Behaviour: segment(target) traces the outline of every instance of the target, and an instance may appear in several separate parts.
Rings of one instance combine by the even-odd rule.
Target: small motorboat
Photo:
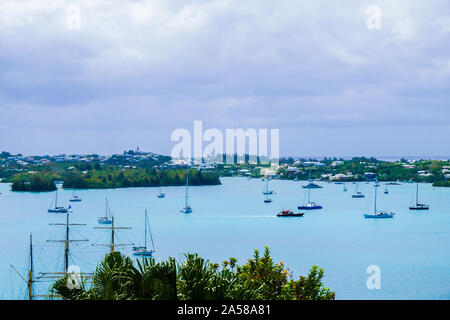
[[[305,214],[303,213],[294,213],[293,211],[289,210],[282,210],[281,212],[277,214],[277,217],[301,217]]]
[[[269,198],[265,198],[267,199],[264,199],[264,203],[269,203],[273,202],[273,200]]]

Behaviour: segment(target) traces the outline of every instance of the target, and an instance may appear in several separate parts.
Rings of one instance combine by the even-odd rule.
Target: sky
[[[194,120],[202,120],[204,128],[280,129],[280,155],[285,156],[449,156],[450,149],[450,2],[445,0],[383,1],[282,0],[274,1],[198,0],[102,1],[1,0],[0,5],[0,150],[25,154],[88,153],[110,154],[136,148],[168,155],[175,143],[170,140],[171,133],[178,128],[192,130]],[[375,5],[381,14],[376,16],[368,8]]]

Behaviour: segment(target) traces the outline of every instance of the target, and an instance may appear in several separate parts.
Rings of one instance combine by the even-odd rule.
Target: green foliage
[[[136,187],[173,186],[178,186],[186,184],[186,171],[181,169],[165,170],[160,170],[141,168],[124,169],[113,167],[106,167],[99,170],[94,169],[85,173],[77,171],[71,172],[64,177],[64,188],[92,189],[109,188]],[[220,184],[220,180],[218,174],[211,172],[206,172],[191,169],[189,176],[189,185],[215,185]]]
[[[12,178],[12,191],[31,191],[35,192],[48,191],[53,191],[57,189],[54,182],[55,176],[50,174],[34,173],[27,173],[25,174],[17,175]]]
[[[314,265],[307,277],[301,277],[296,281],[292,279],[283,263],[274,263],[267,246],[262,258],[256,249],[254,257],[241,267],[237,263],[237,259],[231,258],[227,261],[223,262],[222,267],[195,254],[186,254],[182,263],[177,263],[173,257],[157,262],[152,258],[146,258],[137,261],[135,265],[131,259],[118,252],[108,254],[96,269],[89,289],[84,282],[80,289],[68,290],[66,278],[55,281],[52,287],[52,292],[73,300],[123,300],[128,299],[179,300],[239,300],[284,299],[330,300],[335,298],[335,293],[322,285],[323,270]]]

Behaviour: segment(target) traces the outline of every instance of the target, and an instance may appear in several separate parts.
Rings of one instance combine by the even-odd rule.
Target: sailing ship
[[[347,192],[347,188],[344,182],[343,187],[343,191],[346,192]]]
[[[68,209],[62,206],[58,206],[58,190],[56,190],[55,193],[55,205],[52,209],[53,200],[52,203],[49,209],[48,208],[48,213],[67,213],[68,211]]]
[[[409,207],[410,210],[429,210],[429,205],[425,204],[419,203],[419,183],[417,180],[416,189],[416,201],[415,205]]]
[[[133,255],[137,256],[152,257],[154,252],[155,252],[153,239],[150,227],[148,221],[147,208],[145,211],[145,220],[144,225],[145,223],[144,230],[144,246],[135,246],[131,249],[133,249]],[[150,233],[150,237],[152,245],[152,249],[148,249],[147,246],[147,235],[148,231]]]
[[[188,201],[188,196],[189,172],[189,168],[187,168],[186,173],[186,181],[185,198],[185,207],[179,212],[186,213],[190,213],[192,212],[192,208],[189,206]]]
[[[98,223],[103,224],[112,224],[112,216],[110,208],[108,204],[108,200],[109,199],[105,198],[105,216],[99,217],[98,219]]]
[[[385,187],[384,194],[389,194],[389,192],[387,186],[389,184],[385,184]]]
[[[72,198],[68,200],[71,202],[81,202],[82,200],[79,196],[75,194],[75,189],[72,194]]]
[[[356,182],[355,185],[355,192],[352,196],[352,198],[364,198],[365,196],[365,195],[358,191],[358,182]]]
[[[293,211],[289,210],[282,210],[281,212],[277,214],[277,217],[301,217],[305,214],[303,213],[294,213]]]
[[[379,211],[377,211],[377,189],[379,185],[377,182],[374,186],[375,189],[374,194],[374,213],[372,214],[363,214],[364,218],[393,218],[395,214],[396,213],[391,212]]]
[[[308,188],[308,200],[307,204],[299,206],[298,207],[299,210],[309,210],[322,209],[323,207],[315,202],[311,202],[311,188]]]

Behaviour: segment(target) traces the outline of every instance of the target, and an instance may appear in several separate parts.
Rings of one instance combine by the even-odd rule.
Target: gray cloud
[[[281,1],[273,2],[224,0],[220,1],[78,1],[81,12],[81,29],[72,31],[67,28],[68,8],[74,1],[21,1],[3,0],[0,8],[0,149],[34,153],[57,152],[116,152],[139,143],[144,148],[166,153],[170,150],[170,131],[179,127],[191,128],[193,120],[203,120],[206,127],[256,127],[281,128],[282,154],[325,154],[336,148],[337,155],[365,150],[364,141],[350,147],[347,141],[368,131],[378,132],[392,126],[394,138],[374,143],[371,149],[374,155],[391,154],[399,149],[394,148],[402,140],[405,154],[417,154],[417,145],[406,141],[417,140],[422,128],[436,127],[436,133],[449,135],[450,25],[450,5],[443,1],[377,1],[382,13],[381,30],[369,30],[366,26],[366,8],[373,3],[368,1]],[[442,147],[449,147],[449,142],[426,145],[427,152],[441,154]],[[340,130],[341,139],[334,138],[334,146],[325,143],[333,130]],[[305,135],[305,145],[298,145],[297,135]]]

